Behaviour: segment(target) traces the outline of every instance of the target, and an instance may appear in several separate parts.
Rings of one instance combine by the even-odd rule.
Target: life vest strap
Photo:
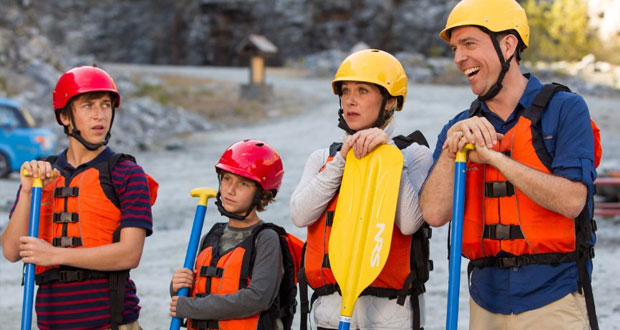
[[[577,262],[577,253],[573,251],[568,253],[552,253],[528,255],[501,257],[487,257],[471,260],[469,268],[477,267],[479,268],[490,267],[507,268],[520,267],[533,264],[555,264]]]
[[[483,238],[495,240],[504,240],[525,239],[523,234],[520,226],[516,225],[510,225],[497,224],[493,225],[485,225],[484,227]]]
[[[200,270],[200,276],[203,277],[212,277],[221,278],[223,275],[224,269],[220,267],[210,266],[202,266]]]
[[[52,241],[52,245],[56,247],[63,247],[61,248],[73,247],[82,246],[82,242],[80,237],[54,237]]]
[[[335,213],[334,211],[326,211],[326,216],[325,225],[328,226],[328,227],[333,225],[333,224]]]
[[[64,283],[81,281],[97,279],[104,279],[109,277],[108,272],[103,272],[91,270],[72,268],[54,268],[37,275],[35,277],[36,284],[39,285],[45,284],[53,282]]]
[[[515,194],[515,190],[513,185],[508,181],[493,181],[489,182],[485,182],[485,197],[504,197],[511,196]]]
[[[79,194],[79,187],[56,187],[54,191],[54,197],[59,198],[73,197],[77,197]]]
[[[79,221],[79,214],[74,212],[54,212],[53,217],[53,222],[56,223],[74,223]]]
[[[216,320],[197,320],[191,319],[190,322],[190,327],[194,329],[220,329],[219,326],[219,322]]]
[[[329,254],[324,254],[324,255],[321,267],[324,268],[331,268],[330,265],[329,258]]]

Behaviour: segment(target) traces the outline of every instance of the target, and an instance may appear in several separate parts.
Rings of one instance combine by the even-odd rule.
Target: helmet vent
[[[261,147],[265,144],[263,143],[257,143],[256,146]]]

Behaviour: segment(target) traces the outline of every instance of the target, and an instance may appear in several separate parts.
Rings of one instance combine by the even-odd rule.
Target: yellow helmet
[[[440,32],[440,37],[449,42],[449,38],[448,34],[450,30],[456,27],[472,25],[484,27],[492,32],[500,32],[508,30],[516,30],[524,44],[524,48],[528,47],[530,31],[525,10],[514,0],[462,0],[454,7],[449,16],[445,28]]]
[[[365,49],[354,53],[348,56],[340,65],[332,82],[333,93],[340,96],[339,82],[352,81],[372,83],[381,86],[386,89],[391,96],[398,98],[397,107],[397,111],[402,109],[407,92],[407,77],[403,67],[399,61],[392,55],[384,51],[376,49]]]

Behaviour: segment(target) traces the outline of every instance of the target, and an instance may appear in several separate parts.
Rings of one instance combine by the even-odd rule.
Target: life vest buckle
[[[60,198],[73,197],[77,197],[79,194],[79,187],[56,187],[54,191],[54,197]]]
[[[515,192],[514,187],[509,181],[491,181],[485,183],[485,197],[505,197],[514,195]]]
[[[200,272],[200,276],[205,277],[212,277],[221,278],[223,274],[224,269],[220,267],[210,266],[202,266]]]
[[[68,270],[64,271],[58,271],[58,280],[61,282],[72,282],[81,281],[85,280],[85,273],[82,271],[71,270]]]
[[[496,261],[499,268],[507,268],[520,267],[519,263],[517,259],[518,258],[511,257],[507,257],[509,258],[497,258]]]
[[[521,239],[525,238],[519,225],[511,225],[495,224],[493,225],[485,225],[483,234],[483,238],[495,240],[507,240]]]
[[[53,215],[53,222],[56,223],[74,223],[79,221],[79,217],[78,213],[70,212],[55,212]]]
[[[81,239],[78,237],[54,237],[52,241],[52,245],[56,247],[64,247],[62,248],[70,247],[74,247],[81,246],[82,244]]]

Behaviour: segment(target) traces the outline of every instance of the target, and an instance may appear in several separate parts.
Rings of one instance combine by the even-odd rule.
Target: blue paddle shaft
[[[191,232],[185,259],[184,264],[184,268],[192,269],[195,261],[201,233],[204,221],[206,210],[206,206],[202,205],[197,205],[196,211]],[[173,317],[170,326],[169,330],[179,330],[181,325],[182,320],[177,317]],[[189,292],[189,288],[182,288],[178,290],[177,296],[188,296]]]
[[[450,238],[449,280],[448,297],[448,303],[446,325],[446,330],[456,330],[458,321],[459,294],[460,284],[461,253],[463,226],[463,218],[465,195],[465,172],[466,162],[455,162],[454,192],[453,195],[453,209]]]
[[[34,291],[35,265],[28,262],[25,266],[25,272],[24,287],[23,300],[21,324],[21,330],[31,330]],[[33,187],[32,189],[30,213],[28,237],[38,237],[39,222],[42,187]]]
[[[340,318],[339,327],[338,325],[338,330],[349,330],[350,328],[350,320],[352,320],[348,317],[344,316],[341,315]]]

